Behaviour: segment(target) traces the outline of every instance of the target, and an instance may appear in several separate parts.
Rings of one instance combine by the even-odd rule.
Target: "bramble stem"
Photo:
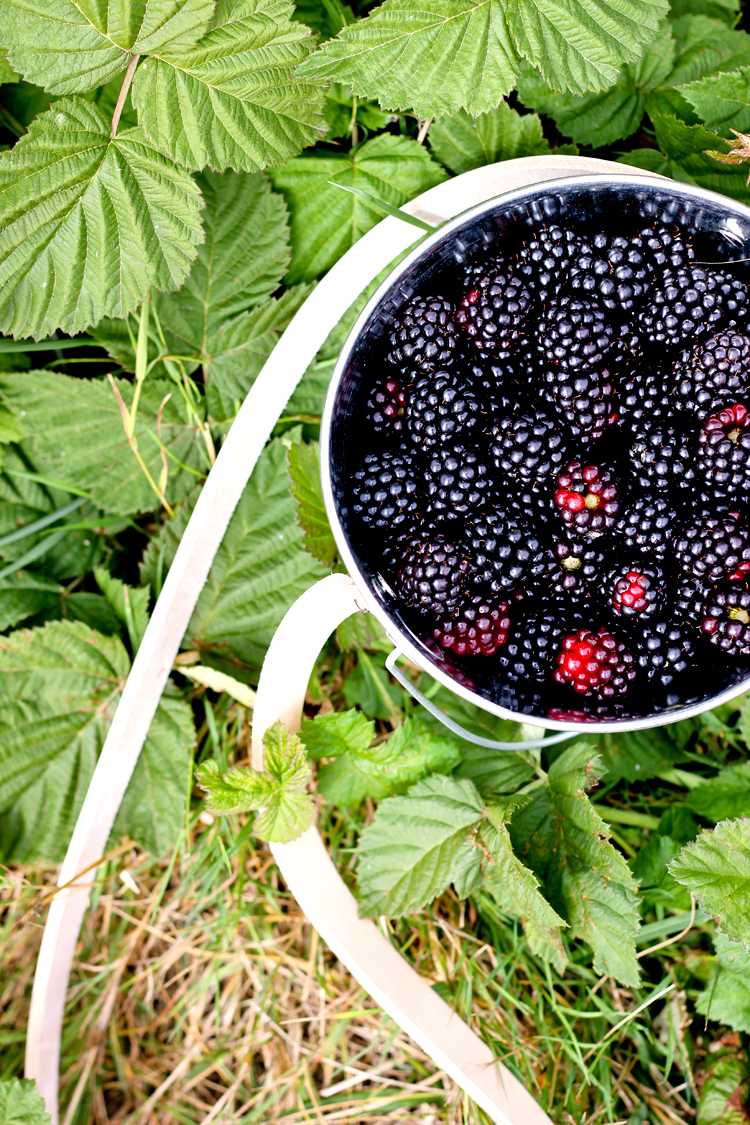
[[[131,60],[126,71],[122,86],[115,108],[112,120],[111,131],[111,137],[113,140],[116,135],[119,122],[135,69],[141,55],[136,54],[132,56]]]

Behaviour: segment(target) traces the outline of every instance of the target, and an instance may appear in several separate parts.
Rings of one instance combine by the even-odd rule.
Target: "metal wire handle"
[[[516,751],[550,746],[578,735],[578,731],[563,732],[548,738],[510,742],[496,741],[476,735],[450,718],[443,712],[422,692],[416,687],[411,682],[397,666],[395,661],[403,654],[396,648],[386,657],[385,664],[386,669],[401,685],[406,691],[445,727],[462,738],[484,748],[502,751]]]

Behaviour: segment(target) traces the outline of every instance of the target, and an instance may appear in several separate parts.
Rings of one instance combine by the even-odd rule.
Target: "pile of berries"
[[[746,283],[727,269],[699,264],[690,233],[677,226],[643,219],[629,235],[581,232],[549,222],[513,248],[465,263],[435,291],[412,298],[395,317],[383,353],[368,360],[372,376],[360,397],[361,440],[350,482],[349,511],[363,551],[425,640],[469,684],[473,673],[525,698],[545,699],[548,715],[622,713],[622,697],[638,692],[671,706],[690,692],[682,688],[700,665],[741,663],[750,657],[750,523],[746,515],[750,484],[750,301]]]

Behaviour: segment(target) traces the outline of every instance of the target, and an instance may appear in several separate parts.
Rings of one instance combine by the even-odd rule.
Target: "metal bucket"
[[[403,607],[373,557],[372,545],[360,536],[347,506],[348,484],[368,445],[358,423],[362,393],[372,385],[383,354],[383,342],[394,316],[415,293],[441,293],[456,297],[460,264],[477,255],[515,244],[545,222],[555,221],[583,232],[600,229],[626,233],[657,221],[678,225],[692,236],[698,262],[730,267],[734,275],[750,279],[746,265],[740,262],[750,244],[750,208],[717,194],[657,177],[606,175],[567,177],[516,190],[483,203],[444,224],[422,241],[389,275],[362,312],[344,345],[333,374],[323,414],[321,437],[321,466],[324,500],[340,554],[366,605],[383,626],[399,652],[459,696],[500,717],[566,732],[635,730],[675,722],[725,703],[750,688],[750,663],[725,661],[707,644],[699,650],[698,666],[681,679],[679,697],[665,689],[636,691],[636,683],[622,705],[604,709],[573,697],[572,689],[507,683],[492,657],[458,658],[436,646],[427,627]],[[395,653],[388,663],[394,671]]]

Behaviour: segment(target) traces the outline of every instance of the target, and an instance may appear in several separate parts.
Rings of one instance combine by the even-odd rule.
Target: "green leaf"
[[[193,45],[207,29],[213,6],[212,0],[160,0],[135,4],[112,0],[82,3],[75,0],[6,0],[0,7],[0,41],[7,46],[10,63],[26,79],[57,95],[77,93],[105,84],[126,68],[132,55],[156,51],[171,43],[173,47],[187,48]]]
[[[603,0],[593,4],[580,0],[509,0],[507,13],[508,23],[518,50],[530,62],[540,70],[546,82],[554,89],[581,95],[591,91],[600,91],[614,84],[621,64],[635,62],[654,38],[661,21],[668,11],[668,4],[662,0],[626,0],[622,2]]]
[[[516,851],[539,878],[553,907],[570,925],[570,936],[586,941],[594,952],[594,972],[611,974],[628,985],[637,984],[640,976],[634,950],[639,921],[636,885],[624,858],[610,843],[608,827],[585,795],[603,773],[600,757],[594,753],[590,743],[576,743],[557,758],[549,770],[547,788],[537,792],[529,806],[517,813],[512,822],[510,832]]]
[[[708,128],[715,130],[727,137],[731,131],[746,132],[750,129],[750,67],[745,67],[737,72],[717,75],[702,79],[682,89],[683,96],[689,101]]]
[[[301,542],[301,533],[294,520],[295,502],[290,492],[286,461],[286,446],[276,439],[263,452],[231,520],[197,604],[187,632],[187,646],[202,650],[208,648],[219,654],[254,667],[260,667],[267,646],[286,611],[301,593],[327,572],[304,551]]]
[[[660,832],[652,834],[638,852],[632,864],[633,876],[639,881],[642,902],[645,910],[656,906],[679,911],[690,909],[690,898],[686,891],[674,879],[669,872],[668,865],[679,853],[682,845],[680,841]]]
[[[475,874],[480,864],[481,852],[474,842],[472,831],[482,818],[483,804],[473,784],[467,780],[436,776],[417,782],[406,795],[390,797],[379,805],[373,823],[362,832],[357,850],[360,912],[369,917],[380,915],[400,916],[420,910],[445,890],[450,883],[462,881]]]
[[[127,630],[133,654],[137,652],[149,621],[149,611],[150,590],[149,586],[139,588],[126,585],[122,580],[112,575],[103,567],[94,569],[94,576],[107,601]]]
[[[54,612],[60,604],[62,589],[58,583],[26,571],[9,575],[0,581],[0,630],[6,630],[33,616]]]
[[[750,1078],[747,1061],[743,1057],[728,1056],[720,1059],[709,1072],[702,1086],[698,1105],[696,1125],[746,1125],[747,1114],[744,1108],[750,1095]]]
[[[694,721],[687,721],[679,724],[633,732],[598,735],[590,738],[601,757],[607,772],[608,781],[613,782],[623,779],[630,781],[644,781],[684,759],[686,747],[698,725]]]
[[[378,664],[361,650],[358,654],[358,661],[354,669],[343,681],[343,694],[349,707],[359,707],[369,716],[391,721],[399,717],[399,707],[403,705],[403,691],[391,682],[382,664],[382,658]]]
[[[317,0],[296,0],[293,18],[305,24],[326,38],[336,35],[346,23],[354,23],[356,18],[350,6],[338,0],[326,0],[322,3]]]
[[[17,75],[8,62],[5,52],[0,51],[0,84],[16,84],[21,80],[19,75]]]
[[[503,3],[496,0],[388,0],[363,19],[342,30],[337,38],[322,45],[301,67],[301,75],[349,84],[357,95],[378,99],[382,109],[412,111],[422,118],[451,114],[462,108],[474,115],[494,108],[513,88],[520,60],[508,30]]]
[[[5,1125],[49,1125],[51,1119],[45,1108],[44,1102],[34,1080],[13,1078],[6,1080],[0,1080],[0,1121]]]
[[[504,101],[497,108],[475,119],[463,111],[433,123],[429,132],[429,142],[432,153],[443,165],[456,174],[461,174],[472,169],[503,160],[549,153],[552,148],[543,135],[541,120],[536,114],[520,115]]]
[[[732,942],[722,932],[712,936],[716,955],[716,973],[712,982],[697,998],[696,1009],[699,1013],[736,1031],[750,1033],[750,956],[741,943]]]
[[[123,317],[142,301],[151,287],[175,289],[185,280],[202,238],[200,190],[189,176],[150,146],[140,128],[127,130],[111,139],[108,122],[97,107],[80,99],[63,99],[35,120],[11,151],[0,154],[0,331],[17,336],[48,337],[59,327],[73,335],[105,316]]]
[[[206,791],[208,807],[213,812],[221,814],[234,811],[257,811],[269,801],[276,788],[274,781],[270,774],[247,767],[235,767],[222,774],[219,764],[214,760],[208,760],[197,768],[195,774],[197,783]]]
[[[313,719],[303,719],[300,733],[309,757],[314,760],[326,757],[338,757],[349,752],[358,755],[363,755],[374,738],[375,724],[358,710],[352,710],[319,714]]]
[[[689,807],[699,815],[714,822],[741,817],[750,817],[750,760],[723,769],[716,777],[702,783],[690,792],[687,799]]]
[[[750,818],[722,821],[714,829],[705,831],[693,842],[686,845],[680,854],[670,865],[669,869],[674,878],[694,894],[702,908],[717,919],[722,931],[732,939],[746,942],[750,941]]]
[[[392,115],[383,112],[373,103],[357,99],[355,105],[355,96],[341,83],[333,83],[327,91],[325,114],[326,122],[329,128],[329,139],[348,137],[352,130],[353,124],[360,128],[376,131],[381,130],[393,119]]]
[[[569,926],[552,908],[540,892],[540,884],[534,873],[521,862],[513,850],[507,825],[516,810],[528,802],[528,798],[512,797],[503,801],[491,801],[487,807],[487,819],[482,824],[481,839],[487,853],[483,869],[483,886],[494,898],[503,912],[520,919],[532,952],[554,962],[559,972],[563,972],[567,959],[559,933]]]
[[[723,22],[731,27],[735,25],[740,13],[740,0],[670,0],[671,16],[676,19],[682,16],[692,14],[699,15]]]
[[[285,161],[325,133],[323,88],[317,80],[300,77],[296,69],[314,45],[308,28],[289,19],[294,6],[286,0],[218,0],[208,33],[195,47],[170,44],[152,53],[136,69],[131,94],[141,124],[153,144],[173,160],[196,171],[207,165],[218,172],[229,168],[254,172]]]
[[[471,779],[482,795],[513,793],[528,782],[534,775],[534,768],[519,754],[503,751],[494,751],[462,741],[461,760],[455,775]]]
[[[698,124],[700,120],[684,97],[686,85],[723,71],[731,71],[750,63],[750,37],[745,31],[728,29],[703,15],[694,15],[672,21],[671,26],[675,41],[675,65],[668,77],[660,86],[649,93],[645,109],[652,118],[657,113],[672,113],[690,124]]]
[[[303,544],[306,550],[323,565],[332,569],[337,556],[337,547],[331,530],[323,500],[320,476],[320,447],[318,442],[305,443],[301,442],[293,445],[288,452],[288,464],[292,485],[291,491],[297,502],[297,521],[303,533]]]
[[[291,215],[293,252],[288,277],[290,283],[313,279],[328,269],[365,233],[380,221],[382,214],[374,205],[335,186],[339,183],[364,189],[398,208],[416,195],[446,179],[448,175],[432,159],[424,147],[405,137],[383,134],[344,155],[306,156],[294,159],[269,173],[274,186],[283,192]]]
[[[24,421],[31,435],[28,443],[41,470],[58,479],[65,479],[89,492],[97,506],[104,511],[125,514],[152,511],[159,502],[128,444],[117,400],[108,379],[84,380],[47,371],[34,371],[18,375],[0,374],[0,394],[13,409],[25,414]],[[139,451],[154,480],[158,480],[162,465],[162,444],[166,452],[169,473],[166,495],[171,503],[182,499],[200,476],[195,463],[202,465],[193,427],[182,419],[174,385],[150,378],[142,386],[135,431]],[[128,408],[135,393],[132,382],[114,380]],[[160,438],[156,427],[159,410],[167,395],[173,395],[162,409]]]

